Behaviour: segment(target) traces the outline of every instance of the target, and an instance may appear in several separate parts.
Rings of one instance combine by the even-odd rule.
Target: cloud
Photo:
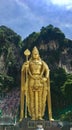
[[[51,0],[51,1],[53,4],[60,5],[60,6],[63,5],[72,5],[72,0]]]
[[[26,3],[21,1],[22,0],[12,0],[15,2],[20,6],[23,8],[25,9],[23,10],[27,10],[30,11],[30,9]]]
[[[72,31],[71,27],[72,29],[72,24],[70,23],[61,23],[60,26],[60,28],[64,33],[66,37],[72,40]]]
[[[6,23],[10,23],[11,24],[17,21],[17,23],[21,24],[23,21],[24,19],[24,21],[27,20],[28,20],[32,17],[33,19],[33,15],[31,11],[30,11],[28,6],[24,3],[23,4],[18,0],[8,0],[7,2],[3,2],[5,1],[3,0],[0,5],[1,9],[0,7],[0,23],[3,23],[1,22]]]
[[[16,31],[18,34],[22,35],[22,37],[25,37],[32,32],[40,29],[44,21],[43,22],[42,16],[37,15],[31,7],[32,6],[27,5],[29,4],[24,2],[26,1],[22,2],[21,0],[8,0],[7,2],[3,0],[0,5],[1,6],[0,11],[0,15],[1,13],[0,18],[0,25],[1,25],[5,24],[4,25],[9,27]],[[37,8],[34,9],[37,10]]]
[[[65,24],[61,24],[61,27],[72,28],[72,23],[63,23]]]
[[[61,1],[63,1],[61,4],[60,2],[61,0],[36,0],[37,1],[31,0],[10,0],[4,1],[6,0],[1,0],[0,3],[0,25],[4,25],[3,24],[9,27],[19,34],[23,37],[25,37],[29,35],[31,33],[35,31],[36,32],[38,32],[41,28],[42,26],[46,26],[50,24],[51,24],[57,27],[61,27],[62,29],[67,28],[71,28],[67,25],[68,27],[64,26],[67,24],[71,25],[72,21],[71,18],[72,20],[72,11],[71,9],[72,5],[70,1],[66,0],[65,1],[66,1],[65,5],[64,5],[64,0]],[[60,25],[64,24],[63,25],[63,26]],[[65,32],[66,34],[68,33],[66,32]]]
[[[52,4],[60,7],[66,8],[67,10],[71,10],[72,8],[72,0],[51,0]]]
[[[67,5],[66,8],[68,10],[72,10],[72,5]]]

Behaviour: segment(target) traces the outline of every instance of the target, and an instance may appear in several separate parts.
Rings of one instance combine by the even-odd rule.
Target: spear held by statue
[[[24,54],[26,56],[26,64],[23,64],[22,69],[21,69],[21,114],[20,114],[20,120],[22,120],[24,116],[24,117],[27,118],[27,88],[28,88],[28,70],[27,70],[27,65],[28,65],[28,58],[30,54],[30,51],[27,49],[24,51]],[[26,72],[24,77],[24,67],[26,68]],[[25,103],[24,103],[24,97],[25,97]],[[25,111],[25,114],[24,114],[24,111]],[[25,66],[26,66],[26,67]],[[25,105],[24,105],[25,104]],[[25,106],[25,107],[24,107]]]

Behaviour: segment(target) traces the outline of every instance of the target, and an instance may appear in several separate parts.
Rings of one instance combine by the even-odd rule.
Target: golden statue
[[[40,58],[38,49],[35,46],[32,51],[32,55],[30,59],[29,60],[28,62],[28,55],[30,55],[30,53],[28,49],[23,53],[25,54],[27,59],[26,62],[23,63],[21,71],[21,108],[20,119],[27,118],[27,108],[30,116],[31,116],[32,120],[42,120],[42,118],[44,115],[46,103],[46,99],[47,100],[48,106],[49,120],[52,120],[51,102],[50,90],[50,86],[49,73],[50,72],[48,67],[46,63]],[[26,101],[24,100],[25,97]],[[25,103],[23,102],[25,101]]]

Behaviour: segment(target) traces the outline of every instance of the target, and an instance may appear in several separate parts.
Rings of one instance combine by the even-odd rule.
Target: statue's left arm
[[[47,78],[48,80],[49,76],[49,71],[50,71],[48,66],[43,60],[43,65],[45,74],[45,78]]]

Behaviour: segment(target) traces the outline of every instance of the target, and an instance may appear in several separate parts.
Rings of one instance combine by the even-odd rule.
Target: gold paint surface
[[[46,100],[47,100],[48,110],[48,114],[49,120],[52,120],[52,114],[51,103],[50,86],[50,82],[49,75],[50,71],[48,66],[40,57],[38,49],[35,46],[32,51],[32,54],[29,60],[28,59],[29,54],[30,56],[30,51],[27,49],[24,53],[27,58],[26,57],[26,62],[23,63],[21,71],[21,96],[20,113],[20,120],[24,118],[27,118],[27,110],[28,110],[30,117],[31,115],[32,120],[42,120],[43,116],[44,116],[46,104]],[[25,101],[24,99],[25,97]]]

